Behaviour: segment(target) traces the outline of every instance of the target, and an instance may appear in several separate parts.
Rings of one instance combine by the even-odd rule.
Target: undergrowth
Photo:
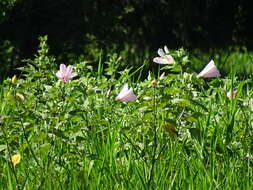
[[[40,39],[41,43],[36,57],[31,60],[25,60],[26,66],[19,68],[22,73],[18,78],[6,78],[0,88],[0,189],[7,189],[251,189],[252,185],[252,106],[249,101],[253,95],[252,86],[252,79],[238,80],[235,68],[229,75],[211,79],[198,78],[192,67],[194,63],[183,49],[170,52],[176,62],[172,65],[160,65],[157,72],[143,73],[143,67],[153,60],[146,60],[142,66],[137,69],[128,68],[124,69],[120,66],[124,60],[117,54],[110,54],[105,62],[98,58],[98,68],[94,68],[87,60],[81,60],[74,65],[74,70],[78,75],[66,84],[55,75],[58,69],[55,58],[49,55],[45,37]],[[116,97],[126,82],[137,96],[135,101],[124,102],[116,101]],[[226,93],[236,90],[236,97],[229,98]],[[20,155],[21,160],[14,164],[13,155]],[[165,77],[159,76],[165,71]],[[141,81],[143,75],[148,77]]]

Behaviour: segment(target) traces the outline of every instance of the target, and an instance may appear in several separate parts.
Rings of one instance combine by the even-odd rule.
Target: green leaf
[[[47,138],[47,134],[42,132],[39,133],[39,134],[33,137],[33,141],[34,143],[39,142],[46,139]]]
[[[189,100],[192,101],[190,102],[200,107],[207,112],[208,112],[208,110],[204,105],[199,102],[195,100],[191,100],[193,99]]]
[[[197,128],[189,128],[189,131],[192,137],[198,139],[201,137],[201,130]]]
[[[48,155],[49,149],[50,151],[51,144],[49,143],[45,143],[41,145],[39,151],[41,154],[45,156]]]
[[[198,121],[198,117],[199,119],[202,115],[203,117],[203,114],[199,112],[194,112],[193,114],[186,118],[188,121],[193,122],[197,122]]]
[[[190,103],[191,102],[187,99],[180,98],[176,98],[172,100],[172,104],[176,104],[189,105]]]
[[[5,151],[3,150],[7,149],[7,146],[5,145],[0,145],[0,152]]]

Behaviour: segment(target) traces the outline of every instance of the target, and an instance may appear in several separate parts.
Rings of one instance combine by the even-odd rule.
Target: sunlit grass
[[[158,67],[160,73],[165,72],[165,76],[161,77],[153,72],[143,73],[142,67],[136,70],[130,69],[119,70],[120,56],[112,55],[105,63],[100,60],[98,69],[92,67],[84,60],[73,65],[77,76],[66,83],[58,79],[56,75],[58,69],[55,65],[55,59],[47,55],[48,50],[45,39],[41,39],[39,52],[34,60],[29,60],[29,64],[25,68],[21,68],[23,74],[17,80],[6,79],[0,87],[0,189],[7,189],[252,189],[252,105],[248,103],[252,96],[251,78],[246,80],[238,80],[235,68],[229,75],[218,78],[203,79],[197,76],[201,69],[195,73],[188,69],[194,63],[182,49],[171,52],[176,64]],[[234,90],[238,91],[234,97],[228,98],[227,93]],[[125,83],[132,87],[122,92]],[[133,73],[141,76],[136,79]],[[141,81],[142,75],[147,77]]]

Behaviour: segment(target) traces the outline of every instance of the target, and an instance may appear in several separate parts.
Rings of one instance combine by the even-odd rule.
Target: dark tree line
[[[233,45],[240,46],[253,47],[253,14],[251,10],[250,1],[244,0],[138,0],[59,0],[55,1],[51,0],[2,0],[0,4],[0,52],[0,56],[9,49],[8,53],[12,54],[11,61],[32,56],[37,48],[39,36],[48,35],[49,40],[49,44],[53,53],[58,56],[65,53],[71,53],[82,54],[84,45],[95,42],[101,47],[109,47],[114,44],[117,44],[119,48],[124,43],[134,44],[140,47],[146,47],[157,48],[166,43],[171,48],[181,47],[207,49],[215,47],[223,48]],[[7,58],[3,55],[0,61]]]

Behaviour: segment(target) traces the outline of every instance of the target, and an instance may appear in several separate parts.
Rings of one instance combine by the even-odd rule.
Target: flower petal
[[[137,97],[137,96],[133,94],[133,90],[132,88],[128,89],[128,84],[125,84],[123,88],[120,92],[116,98],[117,101],[123,102],[134,101]]]
[[[168,60],[168,64],[174,64],[175,63],[174,58],[170,55],[165,55],[166,59]]]
[[[61,71],[58,71],[56,74],[56,76],[60,79],[64,78],[63,77],[63,75]]]
[[[157,53],[158,53],[159,56],[163,56],[165,54],[163,50],[164,49],[159,48]]]
[[[131,88],[124,94],[125,95],[121,97],[120,101],[125,102],[133,101],[138,98],[137,97],[137,96],[133,94],[133,89]]]
[[[67,65],[66,71],[67,73],[71,73],[73,68],[70,64],[68,67]]]
[[[205,67],[197,76],[198,77],[208,78],[215,77],[219,77],[221,76],[219,71],[215,65],[213,60],[211,60]]]
[[[21,159],[21,155],[20,154],[16,154],[11,157],[11,161],[14,167],[19,163]]]
[[[133,94],[128,94],[128,95],[122,98],[121,100],[124,102],[128,102],[133,101],[137,99],[137,96]]]
[[[61,64],[60,67],[60,71],[63,73],[67,72],[66,71],[66,65],[65,64]]]
[[[69,77],[72,78],[78,75],[76,74],[78,73],[73,72],[75,73],[70,73]]]
[[[174,64],[174,59],[171,57],[172,58],[168,57],[164,57],[166,56],[162,57],[155,57],[153,60],[153,62],[160,64]]]
[[[164,49],[165,53],[168,54],[169,52],[169,51],[166,45],[165,44]]]
[[[162,57],[155,57],[153,60],[153,62],[160,64],[168,64],[168,60],[166,58]]]
[[[126,83],[116,98],[116,100],[119,100],[119,102],[121,98],[127,93],[128,89],[128,84]]]
[[[124,94],[125,93],[128,91],[128,84],[126,83],[123,87],[120,93]]]

